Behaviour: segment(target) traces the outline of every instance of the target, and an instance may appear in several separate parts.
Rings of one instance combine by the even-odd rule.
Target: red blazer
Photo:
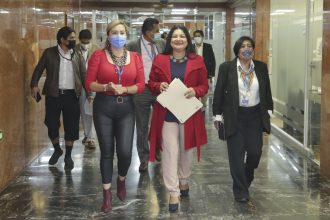
[[[208,86],[207,71],[202,57],[195,54],[189,54],[184,79],[184,83],[188,88],[190,87],[194,88],[197,98],[205,96],[208,91]],[[198,160],[200,157],[200,146],[207,143],[207,138],[203,113],[199,110],[184,123],[184,145],[185,149],[189,149],[195,147],[198,149]],[[171,83],[170,59],[169,55],[158,54],[154,59],[150,74],[148,85],[149,88],[153,93],[160,94],[160,86],[161,82]],[[149,134],[150,148],[150,161],[154,161],[155,159],[156,148],[162,148],[162,129],[166,113],[166,109],[156,102],[153,106],[151,125]]]

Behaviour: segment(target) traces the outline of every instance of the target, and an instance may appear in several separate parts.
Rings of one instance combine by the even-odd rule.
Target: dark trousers
[[[229,137],[227,140],[228,153],[230,168],[231,175],[233,179],[233,192],[235,198],[243,198],[241,197],[249,198],[249,193],[248,189],[254,177],[254,171],[258,166],[261,157],[262,151],[263,140],[262,133],[263,130],[260,110],[260,106],[259,105],[252,107],[239,107],[238,116],[238,131],[234,135]]]
[[[79,99],[76,95],[75,90],[66,90],[66,93],[61,94],[57,97],[46,96],[45,103],[45,109],[46,113],[45,120],[45,124],[48,128],[48,135],[51,140],[59,137],[60,117],[62,112],[63,117],[64,131],[65,134],[64,139],[67,141],[73,141],[79,139],[79,120],[80,116]]]
[[[102,183],[105,184],[111,183],[113,171],[113,163],[114,151],[116,150],[118,161],[118,174],[121,176],[126,176],[131,162],[134,128],[134,122],[135,118],[134,113],[134,105],[131,96],[123,96],[122,103],[119,103],[116,96],[109,96],[98,93],[94,99],[93,110],[93,116],[96,133],[98,138],[101,156],[100,162],[100,166],[102,178]]]
[[[144,92],[139,94],[135,94],[134,96],[134,100],[136,117],[137,139],[137,149],[140,161],[141,162],[148,162],[149,160],[149,146],[148,142],[149,126],[149,121],[151,110],[151,108],[156,99],[156,95],[154,94],[146,87]]]

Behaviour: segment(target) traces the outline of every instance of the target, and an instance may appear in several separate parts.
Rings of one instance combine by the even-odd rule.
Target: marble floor
[[[99,165],[99,150],[89,150],[84,148],[80,141],[75,143],[73,154],[75,168],[70,172],[64,172],[63,156],[55,167],[48,167],[48,161],[53,150],[49,147],[18,176],[5,190],[0,193],[0,219],[67,219],[71,220],[78,219],[187,219],[225,219],[282,220],[330,219],[330,181],[320,175],[318,167],[308,160],[297,155],[274,136],[265,136],[264,141],[262,160],[256,172],[256,177],[250,188],[251,202],[244,204],[235,202],[232,193],[232,182],[229,170],[226,147],[225,143],[218,140],[209,115],[208,114],[207,127],[209,143],[202,148],[202,155],[199,163],[195,159],[190,184],[190,198],[181,199],[178,213],[172,214],[168,213],[168,194],[164,186],[161,173],[161,163],[150,164],[148,173],[142,174],[138,172],[139,160],[134,146],[132,163],[127,178],[127,199],[123,203],[115,196],[116,182],[113,186],[113,211],[107,214],[100,212],[102,193]],[[118,175],[114,172],[114,179]]]

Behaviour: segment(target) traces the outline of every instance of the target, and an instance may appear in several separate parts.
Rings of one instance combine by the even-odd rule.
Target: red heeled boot
[[[103,189],[103,203],[101,209],[101,211],[106,212],[108,212],[112,210],[112,197],[111,188],[107,189],[108,190]]]
[[[118,176],[117,181],[117,197],[122,201],[124,201],[126,196],[126,190],[125,183],[125,179],[121,181]]]

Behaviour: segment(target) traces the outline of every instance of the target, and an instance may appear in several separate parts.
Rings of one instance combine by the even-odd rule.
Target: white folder
[[[184,94],[188,89],[183,83],[180,79],[175,78],[169,85],[168,89],[157,96],[157,100],[163,107],[168,109],[180,122],[181,123],[183,123],[189,118],[197,111],[201,108],[202,108],[203,104],[195,97],[189,98],[189,99],[184,96]]]

